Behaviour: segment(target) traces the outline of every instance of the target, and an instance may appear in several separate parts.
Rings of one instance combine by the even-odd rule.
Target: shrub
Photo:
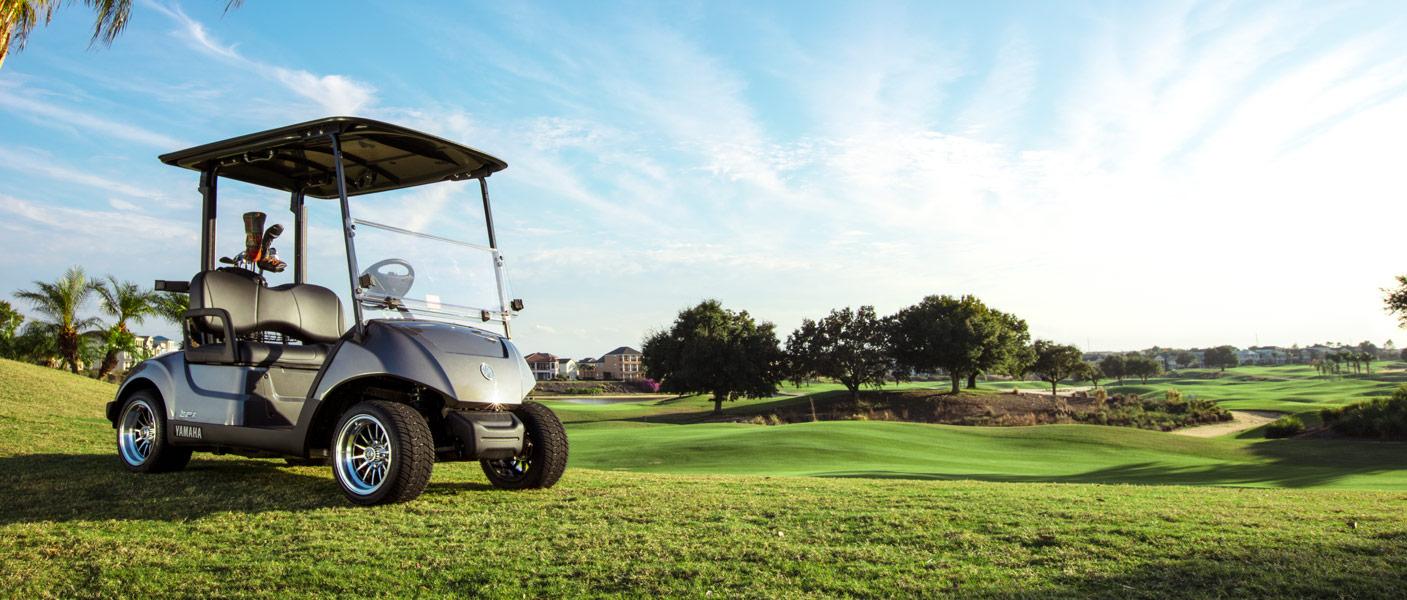
[[[1397,388],[1390,398],[1382,398],[1338,408],[1321,410],[1321,419],[1336,432],[1347,436],[1393,440],[1407,440],[1407,386]]]
[[[1097,406],[1104,406],[1108,399],[1108,392],[1103,388],[1096,388],[1093,392],[1092,396]]]
[[[660,383],[650,378],[645,378],[632,382],[635,387],[641,391],[647,393],[658,393],[660,389]]]
[[[1306,428],[1302,420],[1297,415],[1287,415],[1278,419],[1267,426],[1265,434],[1267,438],[1285,438],[1300,434],[1304,432]]]

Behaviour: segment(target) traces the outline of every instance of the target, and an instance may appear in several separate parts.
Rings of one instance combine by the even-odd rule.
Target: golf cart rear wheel
[[[163,404],[155,393],[145,390],[131,393],[120,412],[117,428],[117,447],[119,460],[126,469],[133,472],[154,473],[182,470],[188,463],[192,453],[190,449],[172,446],[165,438],[167,423]]]
[[[564,472],[568,457],[568,440],[562,423],[548,407],[535,402],[526,402],[512,411],[524,422],[525,430],[523,450],[515,457],[508,459],[481,460],[481,465],[489,481],[497,488],[510,489],[548,488],[555,484]]]
[[[366,401],[355,405],[342,416],[334,430],[330,460],[334,477],[350,501],[362,505],[402,502],[417,498],[427,486],[434,463],[435,451],[431,433],[424,417],[408,405],[383,401]]]

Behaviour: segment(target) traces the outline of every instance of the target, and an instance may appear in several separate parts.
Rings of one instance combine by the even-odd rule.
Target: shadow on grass
[[[1399,567],[1407,557],[1407,545],[1401,543],[1402,531],[1355,539],[1313,542],[1294,547],[1264,543],[1252,545],[1232,545],[1199,550],[1177,558],[1163,557],[1150,560],[1143,557],[1129,557],[1116,572],[1093,573],[1070,570],[1054,578],[1050,585],[1031,590],[1005,590],[994,593],[977,593],[973,597],[1000,598],[1229,598],[1400,598],[1407,587],[1407,571]]]
[[[141,474],[126,472],[114,454],[35,454],[0,457],[0,524],[43,521],[96,520],[187,520],[219,512],[256,513],[274,511],[297,511],[350,506],[331,476],[329,467],[289,467],[281,461],[248,459],[193,459],[183,471],[158,474]],[[469,490],[493,489],[486,484],[466,482],[432,483],[425,493],[430,496]]]
[[[1288,488],[1309,488],[1332,484],[1348,476],[1377,474],[1395,471],[1407,471],[1407,463],[1401,459],[1407,455],[1407,442],[1366,442],[1331,440],[1278,440],[1251,444],[1247,451],[1263,460],[1252,462],[1230,462],[1191,466],[1179,466],[1149,462],[1114,466],[1071,475],[1022,475],[991,473],[911,473],[892,471],[847,471],[816,474],[821,477],[953,480],[972,480],[1020,483],[1043,482],[1166,485],[1213,485],[1236,486],[1260,485]]]

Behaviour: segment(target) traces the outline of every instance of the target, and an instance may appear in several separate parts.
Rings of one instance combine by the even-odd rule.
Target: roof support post
[[[291,193],[290,204],[290,209],[294,217],[294,283],[301,284],[306,283],[306,246],[307,240],[306,235],[307,231],[305,199],[303,191],[299,190]]]
[[[481,193],[485,217],[487,228],[488,240],[490,248],[497,249],[494,222],[486,180],[487,176],[477,178],[481,188]]]
[[[343,224],[345,248],[347,261],[354,321],[353,330],[355,339],[359,339],[363,333],[361,295],[358,280],[359,271],[353,239],[355,235],[355,226],[351,218],[343,161],[338,132],[333,132],[330,136],[330,144],[333,152],[337,183],[338,194]]]
[[[511,338],[511,331],[508,319],[507,300],[504,294],[504,285],[502,273],[501,257],[498,255],[494,222],[487,185],[487,175],[477,177],[480,185],[489,245],[494,250],[495,266],[495,274],[497,279],[502,315],[502,321],[506,338]]]
[[[216,236],[217,188],[218,175],[216,166],[210,166],[201,172],[198,188],[202,198],[201,260],[200,272],[214,270],[216,261],[215,252]]]

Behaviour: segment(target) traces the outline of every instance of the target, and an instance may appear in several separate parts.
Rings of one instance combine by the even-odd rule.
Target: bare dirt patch
[[[1283,413],[1268,411],[1230,411],[1234,420],[1214,424],[1191,427],[1174,431],[1173,433],[1194,437],[1215,437],[1242,432],[1270,423],[1279,418]]]

